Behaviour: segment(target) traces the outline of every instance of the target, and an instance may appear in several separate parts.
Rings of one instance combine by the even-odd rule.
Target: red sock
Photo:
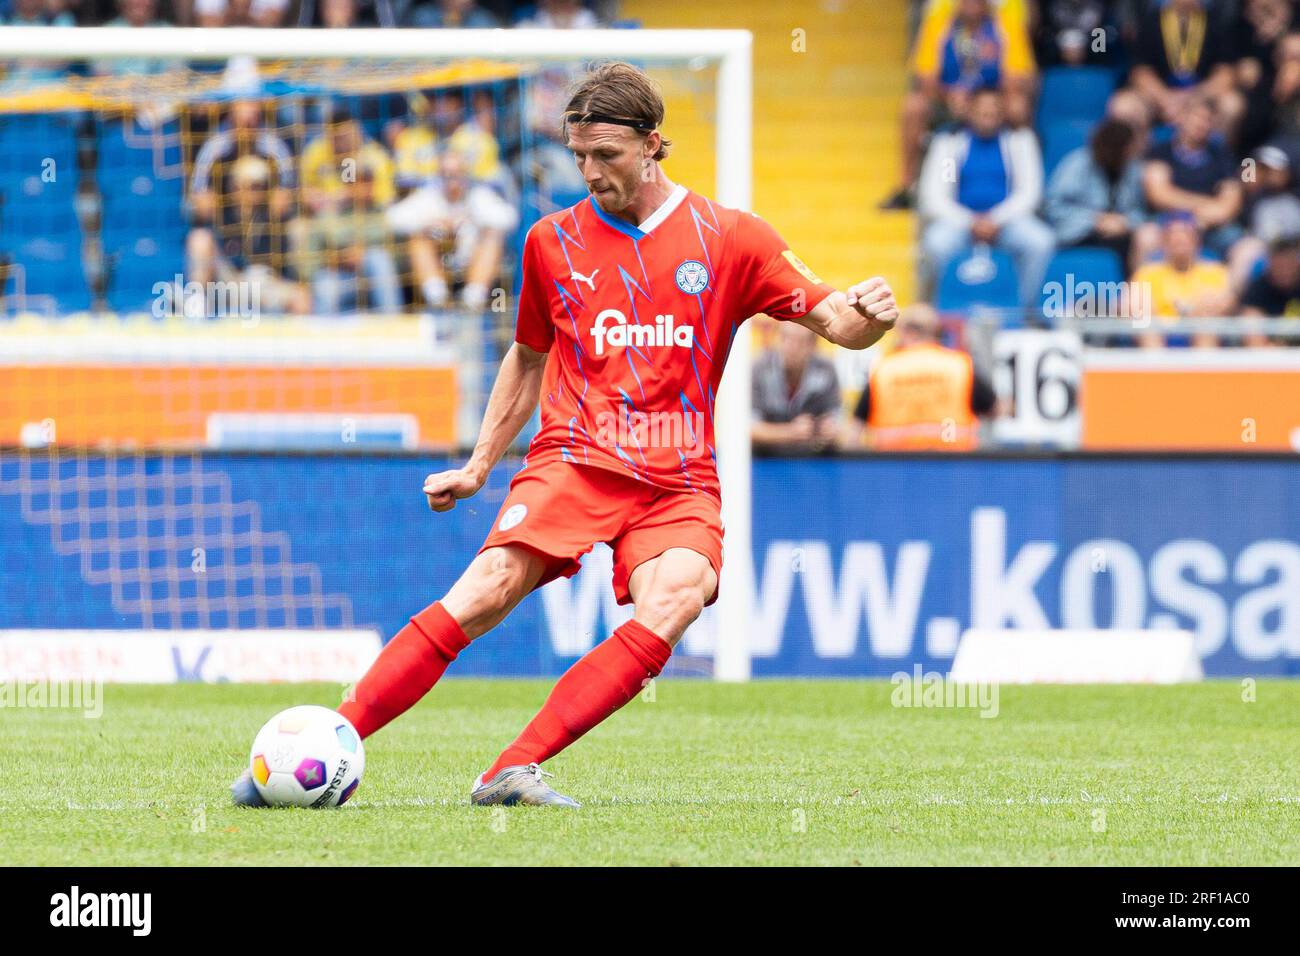
[[[470,642],[456,621],[438,601],[412,618],[384,647],[378,657],[355,687],[351,696],[337,711],[351,722],[362,739],[369,736],[418,702],[440,678],[448,666]]]
[[[482,777],[488,781],[504,767],[543,762],[561,751],[624,705],[641,691],[646,679],[656,677],[666,664],[672,652],[669,643],[633,619],[617,628],[611,637],[594,648],[578,661],[560,678],[540,711]]]

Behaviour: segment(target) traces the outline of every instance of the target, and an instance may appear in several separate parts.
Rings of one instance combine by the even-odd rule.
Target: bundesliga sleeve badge
[[[708,286],[709,278],[708,272],[704,264],[696,260],[684,260],[677,268],[675,275],[676,284],[681,291],[688,294],[699,294]]]

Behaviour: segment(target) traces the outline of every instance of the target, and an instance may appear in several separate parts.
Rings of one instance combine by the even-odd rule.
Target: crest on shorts
[[[519,502],[507,509],[502,516],[497,529],[503,532],[507,531],[516,526],[524,519],[527,513],[527,506]]]
[[[697,260],[689,259],[682,262],[677,268],[675,275],[675,280],[679,289],[688,294],[699,294],[708,286],[709,278],[708,271],[704,264]]]

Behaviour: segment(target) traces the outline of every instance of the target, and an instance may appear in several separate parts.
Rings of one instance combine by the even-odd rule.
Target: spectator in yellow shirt
[[[393,163],[383,146],[367,137],[358,121],[343,109],[336,109],[324,132],[305,147],[301,159],[301,182],[303,201],[309,214],[338,210],[349,196],[348,185],[357,181],[357,171],[362,168],[369,174],[373,183],[373,201],[379,209],[392,203],[395,197]]]
[[[418,122],[397,129],[391,140],[396,166],[397,185],[403,192],[428,185],[439,176],[439,156],[445,152],[455,152],[464,159],[474,180],[502,186],[503,169],[500,159],[500,150],[494,131],[495,116],[491,95],[486,93],[475,94],[473,115],[466,119],[463,95],[459,90],[439,94],[434,100],[431,112],[427,104],[414,112]]]
[[[902,115],[903,187],[882,205],[886,209],[911,208],[915,201],[914,192],[924,152],[927,130],[943,110],[952,121],[964,121],[972,95],[980,89],[993,88],[1002,91],[1008,123],[1014,128],[1028,124],[1036,69],[1032,51],[1025,0],[928,0],[916,39],[910,65],[913,87],[904,100]]]
[[[1162,236],[1163,260],[1142,266],[1133,275],[1132,282],[1138,289],[1137,301],[1148,303],[1149,309],[1135,317],[1139,323],[1165,324],[1179,319],[1224,317],[1232,308],[1233,294],[1228,271],[1224,264],[1200,258],[1201,238],[1194,219],[1190,213],[1172,213],[1162,218]],[[1153,328],[1141,334],[1137,341],[1144,347],[1164,347],[1166,334]],[[1192,338],[1192,344],[1199,347],[1212,347],[1218,344],[1215,335],[1197,332]]]
[[[472,109],[466,118],[460,94],[456,94],[450,107],[457,123],[448,143],[448,149],[466,158],[471,176],[478,180],[496,185],[503,185],[500,180],[504,174],[496,132],[496,118],[495,105],[489,92],[480,90],[474,94]]]

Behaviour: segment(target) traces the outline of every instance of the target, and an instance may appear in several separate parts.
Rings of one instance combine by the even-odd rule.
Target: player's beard
[[[623,182],[617,182],[609,178],[604,181],[605,191],[598,193],[589,186],[589,190],[597,203],[605,213],[612,215],[619,215],[629,206],[634,195],[639,178],[634,173],[629,179]]]

